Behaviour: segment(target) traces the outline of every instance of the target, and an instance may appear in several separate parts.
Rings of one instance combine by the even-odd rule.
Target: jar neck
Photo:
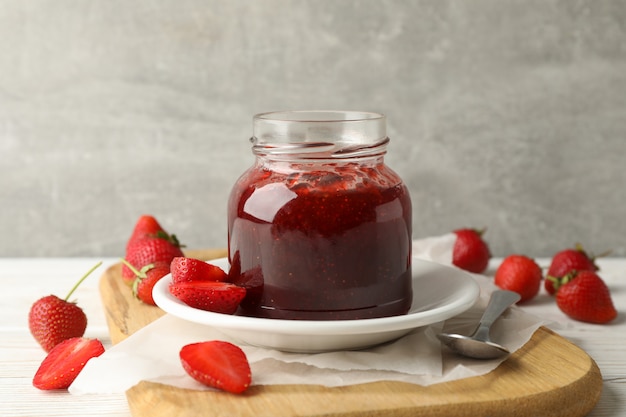
[[[383,156],[365,156],[350,158],[337,158],[333,159],[321,158],[317,159],[311,158],[294,157],[293,155],[286,157],[283,155],[278,156],[274,155],[262,155],[256,154],[256,159],[255,166],[262,169],[280,173],[289,174],[300,172],[318,172],[344,170],[353,172],[365,169],[378,169],[385,164]]]
[[[386,135],[386,120],[384,115],[378,113],[334,111],[287,111],[254,115],[254,131],[251,140],[253,153],[257,156],[273,160],[290,161],[325,161],[331,163],[340,161],[383,158],[389,139]]]

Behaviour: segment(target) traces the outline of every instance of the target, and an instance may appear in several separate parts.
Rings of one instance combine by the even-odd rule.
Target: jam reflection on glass
[[[407,190],[399,177],[378,159],[370,163],[357,162],[308,165],[304,163],[259,161],[241,176],[234,187],[229,200],[228,213],[229,258],[232,278],[248,289],[248,295],[242,304],[239,314],[257,317],[287,319],[327,320],[372,318],[407,314],[412,301],[411,252],[411,201]]]

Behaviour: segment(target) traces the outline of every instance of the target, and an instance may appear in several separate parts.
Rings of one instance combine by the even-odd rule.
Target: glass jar
[[[252,151],[256,157],[255,162],[235,183],[228,202],[228,246],[232,277],[249,291],[240,308],[241,314],[264,318],[325,320],[373,318],[407,314],[412,302],[411,244],[412,211],[409,193],[401,178],[383,163],[388,143],[385,115],[375,113],[328,111],[286,111],[255,115],[253,119]]]

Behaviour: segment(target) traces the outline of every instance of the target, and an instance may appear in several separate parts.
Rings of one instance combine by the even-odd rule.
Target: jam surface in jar
[[[228,208],[229,261],[239,284],[248,288],[248,294],[241,306],[239,314],[268,318],[318,320],[361,319],[407,314],[412,302],[411,249],[411,203],[408,191],[400,177],[383,163],[382,156],[353,161],[326,161],[318,163],[274,161],[261,158],[239,178],[231,193]]]

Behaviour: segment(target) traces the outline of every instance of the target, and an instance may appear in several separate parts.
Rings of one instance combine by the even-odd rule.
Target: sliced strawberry
[[[208,341],[186,345],[182,348],[179,354],[182,366],[191,377],[203,384],[215,388],[233,393],[241,393],[247,389],[251,382],[251,370],[245,353],[236,345],[223,341]]]
[[[42,362],[33,379],[33,384],[37,389],[46,390],[64,389],[68,388],[84,367],[88,360],[94,357],[100,356],[105,350],[102,344],[99,340],[76,337],[64,341],[53,348]]]
[[[169,292],[174,296],[191,307],[203,310],[220,313],[230,314],[234,314],[242,300],[246,294],[246,289],[230,283],[211,281],[194,281],[192,282],[170,283],[169,288]]]
[[[172,281],[176,283],[199,281],[228,281],[228,276],[225,271],[219,267],[194,258],[180,257],[175,257],[172,261],[170,267],[172,275]]]

